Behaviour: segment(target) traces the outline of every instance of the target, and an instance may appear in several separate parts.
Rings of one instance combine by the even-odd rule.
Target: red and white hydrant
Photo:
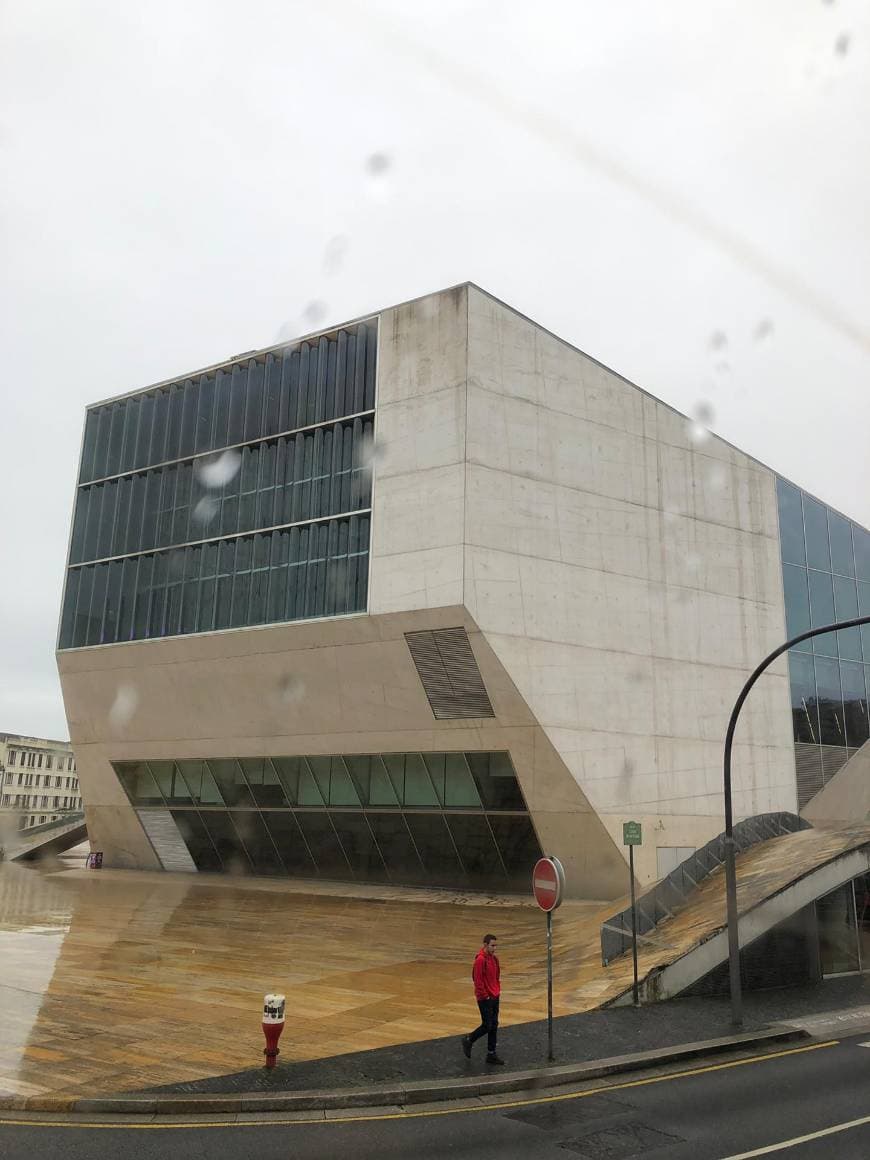
[[[264,1050],[266,1068],[274,1068],[279,1051],[278,1042],[284,1028],[285,1016],[285,996],[281,994],[265,994],[264,1000],[262,1028],[266,1039],[266,1046]]]

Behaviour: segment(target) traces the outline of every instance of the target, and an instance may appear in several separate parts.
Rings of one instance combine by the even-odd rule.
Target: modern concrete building
[[[236,359],[88,408],[59,639],[58,664],[92,843],[109,865],[352,878],[492,889],[527,889],[530,865],[542,849],[563,859],[572,896],[610,899],[625,890],[622,822],[643,822],[637,876],[651,882],[722,829],[721,761],[727,715],[747,674],[801,622],[870,606],[870,534],[474,285],[464,284],[301,340]],[[870,640],[857,635],[779,660],[757,686],[743,713],[734,751],[736,817],[799,808],[868,737],[867,692]]]
[[[70,743],[2,732],[0,736],[0,830],[25,829],[59,819],[65,812],[81,810],[81,797],[73,752]]]

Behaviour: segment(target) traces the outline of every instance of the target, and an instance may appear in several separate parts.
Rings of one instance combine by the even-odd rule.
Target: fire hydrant
[[[285,996],[281,994],[265,994],[264,1000],[262,1028],[266,1039],[266,1046],[264,1050],[266,1068],[274,1068],[279,1051],[278,1042],[284,1028]]]

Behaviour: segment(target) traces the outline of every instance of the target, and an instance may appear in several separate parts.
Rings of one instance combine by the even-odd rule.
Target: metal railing
[[[687,858],[652,888],[637,899],[637,926],[639,943],[664,919],[672,916],[688,902],[691,892],[707,877],[725,863],[725,834],[722,833]],[[753,816],[734,825],[733,830],[736,852],[741,852],[762,841],[813,827],[809,822],[790,812],[776,812]],[[601,929],[601,944],[602,962],[605,966],[630,949],[632,944],[631,911],[629,907],[603,922]]]

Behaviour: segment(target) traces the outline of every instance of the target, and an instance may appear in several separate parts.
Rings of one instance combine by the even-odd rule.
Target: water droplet
[[[383,152],[376,152],[369,155],[366,159],[364,168],[366,176],[366,189],[370,196],[382,199],[389,193],[390,177],[392,169],[392,161],[389,155]]]
[[[728,343],[727,334],[721,330],[716,330],[711,335],[709,341],[709,346],[714,350],[720,350],[726,347]]]
[[[850,33],[841,33],[836,40],[834,49],[835,53],[841,56],[845,56],[848,52],[851,41]]]
[[[384,440],[380,438],[368,437],[362,439],[359,444],[358,461],[359,466],[366,469],[371,469],[376,465],[382,465],[385,461],[387,448]]]
[[[236,449],[229,449],[219,454],[199,461],[198,476],[203,485],[207,487],[218,488],[231,481],[238,472],[241,465],[241,455]]]
[[[349,240],[346,235],[339,234],[331,237],[324,248],[323,267],[325,273],[331,276],[338,272],[345,260],[349,244]]]
[[[278,697],[280,702],[284,705],[288,705],[295,704],[301,701],[304,696],[305,690],[305,685],[301,678],[293,674],[285,674],[279,679],[278,686]]]
[[[713,408],[707,400],[700,400],[694,409],[692,419],[689,425],[689,439],[696,444],[702,444],[709,438],[710,434],[709,428],[714,418]]]
[[[109,722],[113,729],[118,730],[122,729],[131,721],[139,702],[139,695],[137,691],[132,685],[122,684],[118,688],[112,705],[109,711]]]
[[[753,332],[753,337],[755,341],[761,341],[768,337],[773,333],[774,325],[772,321],[768,318],[763,318],[757,324]]]
[[[276,343],[289,342],[298,337],[304,328],[295,318],[291,317],[286,320],[279,328],[274,339]]]
[[[711,489],[715,491],[721,491],[725,490],[727,483],[727,473],[721,466],[715,466],[710,471],[708,475],[708,483]]]
[[[204,496],[195,505],[192,513],[192,517],[195,522],[206,525],[212,521],[217,515],[220,509],[220,502],[217,497],[209,496]]]
[[[322,300],[314,299],[307,303],[303,311],[303,317],[306,323],[309,327],[314,328],[321,324],[325,318],[327,313],[327,306]]]
[[[715,364],[715,370],[717,374],[724,375],[729,374],[731,370],[731,366],[729,362],[725,360],[721,360]]]

